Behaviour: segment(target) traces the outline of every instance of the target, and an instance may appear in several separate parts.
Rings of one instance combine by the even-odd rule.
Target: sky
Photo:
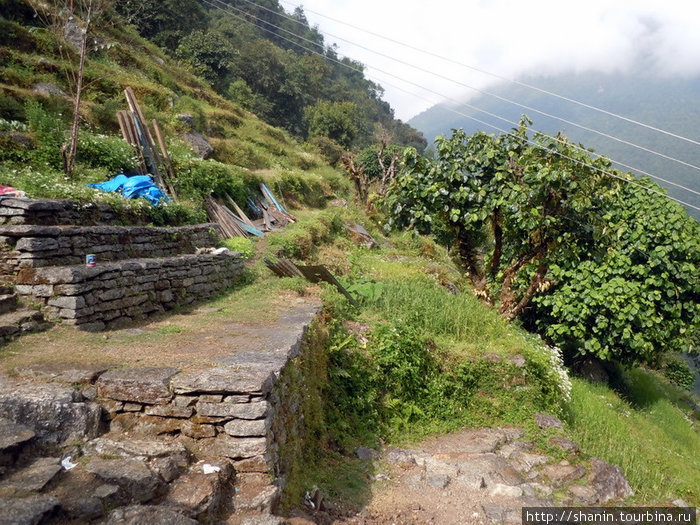
[[[700,0],[455,0],[280,0],[280,4],[290,13],[298,4],[303,6],[309,22],[323,33],[327,44],[337,44],[338,54],[362,62],[366,67],[366,76],[384,87],[384,98],[394,108],[396,116],[405,121],[438,102],[459,102],[477,94],[474,89],[486,89],[500,80],[475,70],[487,71],[509,79],[529,75],[555,75],[559,73],[612,72],[640,72],[662,76],[694,76],[700,74]]]

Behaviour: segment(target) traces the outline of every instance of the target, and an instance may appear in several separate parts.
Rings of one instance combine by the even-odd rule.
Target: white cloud
[[[510,78],[526,74],[551,74],[594,70],[608,72],[641,69],[649,74],[664,75],[700,75],[700,2],[683,0],[590,0],[586,3],[567,0],[434,0],[430,2],[411,0],[382,2],[378,0],[305,0],[304,5],[309,21],[320,29],[402,61],[476,87],[483,87],[495,81],[476,72],[376,37],[322,17],[313,11],[454,60]],[[398,117],[405,120],[442,99],[436,93],[452,98],[464,98],[467,88],[380,56],[327,35],[327,43],[337,42],[339,53],[362,62],[368,66],[367,72],[385,87],[385,97],[395,109]],[[296,0],[282,0],[282,5],[290,12]],[[397,78],[409,80],[412,84],[403,82]],[[431,91],[422,90],[415,83]]]

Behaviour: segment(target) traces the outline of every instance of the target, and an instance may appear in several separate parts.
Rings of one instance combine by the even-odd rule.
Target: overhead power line
[[[282,3],[296,7],[301,7],[306,11],[317,15],[323,18],[333,21],[404,47],[447,62],[456,65],[475,71],[500,80],[521,86],[580,106],[654,131],[700,146],[700,142],[690,138],[636,120],[560,94],[520,81],[503,76],[444,56],[380,34],[349,23],[339,19],[331,17],[286,0],[278,0]]]
[[[271,29],[260,26],[244,17],[250,17],[276,29],[290,34],[296,38],[310,42],[315,45],[320,46],[315,42],[311,41],[270,22],[263,20],[240,9],[227,4],[222,0],[214,0],[215,4],[208,0],[202,0],[205,4],[225,12],[237,19],[250,24],[306,51],[321,56],[326,59],[354,71],[365,74],[364,70],[350,65],[346,63],[304,46],[293,40],[280,35]],[[599,172],[608,176],[638,187],[646,191],[658,194],[663,197],[693,209],[700,211],[700,207],[698,207],[654,189],[648,187],[587,163],[583,162],[541,145],[527,138],[526,142],[538,148]],[[399,80],[417,87],[447,100],[452,100],[444,95],[411,81],[404,79],[375,67],[371,68]],[[470,119],[508,135],[519,138],[512,133],[487,122],[448,107],[452,112]],[[420,98],[426,97],[398,88]],[[233,10],[241,13],[245,16],[239,16],[233,13]],[[540,133],[544,136],[557,140],[550,135]],[[697,193],[693,190],[680,186],[685,190]],[[391,84],[394,87],[399,87]]]
[[[479,93],[516,106],[521,108],[556,120],[640,150],[699,171],[700,167],[693,164],[615,136],[564,118],[559,116],[516,101],[452,78],[384,53],[363,45],[325,31],[316,30],[322,34],[328,36],[387,59],[453,83]],[[261,9],[285,18],[305,28],[301,21],[285,13],[280,13],[272,9],[258,4],[251,0],[244,1]],[[633,168],[642,173],[653,176],[639,169]],[[482,111],[465,103],[461,104]],[[630,167],[618,162],[620,166]]]
[[[370,68],[419,88],[430,92],[444,99],[446,99],[461,106],[468,107],[473,110],[490,116],[506,123],[517,127],[518,123],[507,119],[501,116],[485,110],[471,104],[459,101],[446,96],[433,90],[420,85],[416,83],[396,76],[382,69],[373,66],[369,66]],[[225,4],[227,9],[232,9],[246,16],[250,17],[274,28],[289,34],[301,40],[312,44],[318,47],[325,49],[322,45],[299,35],[280,26],[251,14],[240,8],[226,4],[223,0],[214,0],[218,2]],[[688,192],[700,195],[700,192],[670,180],[658,176],[636,167],[624,163],[608,157],[610,161],[619,166],[632,170]],[[248,3],[282,17],[284,17],[298,24],[303,24],[295,18],[290,16],[285,13],[279,13],[266,7],[261,6],[250,0],[243,0]],[[571,144],[574,148],[587,153],[591,153],[587,149],[576,144]],[[503,131],[496,127],[477,119],[471,119],[501,131]],[[682,161],[660,154],[658,155],[686,164]],[[303,46],[299,46],[308,51],[320,54]],[[401,63],[413,67],[411,64],[398,60]],[[284,38],[279,35],[271,31],[277,38]],[[473,118],[468,115],[457,113],[467,118]],[[403,91],[415,96],[415,94],[400,88]],[[396,86],[385,81],[383,82],[396,88]],[[388,58],[392,58],[380,53],[376,53]],[[346,64],[339,61],[340,65],[346,66]],[[601,155],[593,153],[596,157],[600,157]],[[362,70],[355,69],[356,71],[364,73]],[[328,34],[319,30],[320,34]],[[558,118],[546,113],[542,114]],[[523,106],[519,104],[521,107],[528,108],[528,106]],[[299,45],[296,41],[291,43]],[[422,70],[431,73],[429,70]],[[543,133],[543,135],[552,136],[547,134]],[[638,145],[642,149],[646,149]],[[370,48],[363,48],[368,50]]]

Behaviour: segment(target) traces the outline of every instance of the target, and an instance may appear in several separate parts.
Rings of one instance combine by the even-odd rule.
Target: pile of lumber
[[[142,111],[131,88],[127,87],[124,92],[130,111],[121,111],[116,114],[122,134],[125,140],[134,147],[138,155],[141,172],[151,174],[156,184],[163,190],[168,192],[173,199],[177,197],[171,182],[175,179],[173,166],[165,145],[162,133],[157,120],[152,120],[153,129],[158,143],[156,148],[156,143]],[[166,174],[167,180],[162,176]]]
[[[261,194],[257,199],[249,198],[247,203],[255,217],[251,219],[227,193],[224,200],[218,200],[210,196],[206,200],[206,207],[209,220],[218,224],[223,234],[228,237],[247,237],[251,235],[261,237],[267,232],[276,231],[291,223],[296,222],[296,218],[283,207],[265,184],[260,185]]]

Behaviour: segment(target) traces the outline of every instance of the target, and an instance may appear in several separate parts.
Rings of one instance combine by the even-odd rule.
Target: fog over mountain
[[[640,74],[581,73],[575,74],[523,78],[524,82],[689,138],[700,142],[700,75],[688,77],[647,76]],[[473,117],[504,130],[512,128],[524,112],[534,120],[533,129],[549,133],[561,131],[571,139],[594,149],[600,154],[660,177],[673,181],[696,191],[700,191],[700,171],[677,163],[560,121],[486,95],[467,100],[469,105],[508,119],[509,123],[465,106],[439,104],[414,117],[409,123],[424,133],[430,144],[439,134],[449,134],[454,128],[463,128],[470,134],[481,128],[488,132],[498,132],[493,128],[468,118]],[[700,146],[662,134],[518,85],[506,83],[485,89],[501,97],[667,155],[700,167]],[[670,195],[699,207],[700,196],[656,180],[660,184],[668,186]],[[690,214],[700,219],[700,211],[689,209]]]

